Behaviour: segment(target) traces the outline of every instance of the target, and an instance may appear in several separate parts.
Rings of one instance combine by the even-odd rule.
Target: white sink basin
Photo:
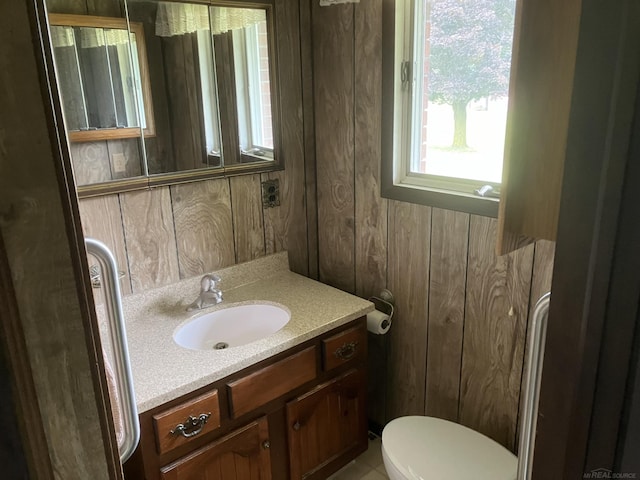
[[[230,305],[224,308],[197,316],[176,330],[173,336],[175,342],[182,347],[195,350],[217,350],[244,345],[264,338],[280,330],[289,322],[291,314],[286,308],[272,304],[258,303],[254,304],[242,304]]]

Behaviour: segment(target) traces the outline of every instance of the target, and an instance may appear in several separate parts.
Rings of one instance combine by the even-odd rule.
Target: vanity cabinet
[[[244,479],[275,480],[324,479],[367,449],[366,386],[367,333],[365,317],[361,317],[191,393],[173,400],[140,415],[141,439],[136,452],[124,466],[125,480]]]
[[[286,405],[287,430],[290,453],[290,470],[292,479],[307,478],[326,478],[322,468],[341,456],[348,455],[350,451],[361,451],[367,447],[367,430],[365,408],[365,372],[361,369],[354,369],[337,378],[331,380],[300,396]]]
[[[161,480],[186,480],[200,478],[211,480],[267,480],[271,479],[270,449],[267,419],[263,417],[256,421],[235,431],[219,440],[213,442],[161,469]]]

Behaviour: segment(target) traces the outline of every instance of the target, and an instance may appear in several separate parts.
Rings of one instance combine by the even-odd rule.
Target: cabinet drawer
[[[200,436],[214,430],[220,426],[220,413],[217,389],[185,402],[175,407],[153,416],[157,450],[159,454],[163,454]]]
[[[229,394],[232,417],[236,418],[257,408],[277,398],[315,378],[317,374],[316,363],[316,347],[312,346],[296,354],[290,356],[240,379],[234,381],[227,384]]]
[[[324,370],[328,371],[348,362],[365,359],[367,352],[367,330],[363,325],[359,325],[336,334],[322,341]]]

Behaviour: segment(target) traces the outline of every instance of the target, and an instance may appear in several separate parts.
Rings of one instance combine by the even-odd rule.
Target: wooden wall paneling
[[[316,116],[316,145],[318,214],[319,280],[349,292],[355,292],[355,250],[354,125],[354,24],[353,5],[336,5],[326,8],[312,2],[315,94],[314,101]]]
[[[291,270],[302,275],[307,275],[309,267],[307,246],[306,215],[304,204],[304,186],[294,185],[293,177],[297,177],[305,172],[285,172],[273,172],[262,175],[262,181],[269,179],[278,179],[280,186],[281,205],[277,207],[264,209],[265,247],[267,255],[281,251],[287,250]]]
[[[13,320],[21,323],[44,432],[42,441],[48,445],[48,452],[36,452],[51,459],[55,478],[89,478],[96,479],[119,478],[115,464],[117,449],[112,448],[115,437],[109,434],[103,391],[104,384],[97,370],[99,363],[95,348],[95,318],[90,318],[84,280],[77,276],[83,263],[79,255],[74,221],[75,215],[73,192],[65,192],[64,186],[71,180],[67,175],[71,166],[65,146],[60,144],[57,129],[62,114],[53,107],[48,91],[53,80],[49,75],[53,63],[39,48],[43,39],[37,25],[42,21],[43,2],[0,2],[0,58],[9,68],[0,68],[1,141],[0,156],[0,230],[8,263],[2,271],[10,276],[9,287],[5,285],[5,274],[1,276],[3,294],[13,289],[15,303],[13,313],[2,310],[2,321]]]
[[[265,210],[265,237],[267,252],[274,249],[286,249],[289,254],[289,260],[292,271],[305,275],[309,274],[309,257],[307,211],[305,184],[305,152],[302,104],[302,90],[299,3],[285,0],[275,0],[277,41],[276,46],[278,78],[280,85],[280,112],[281,136],[280,141],[285,170],[269,173],[268,178],[279,179],[280,184],[281,206]]]
[[[457,422],[458,416],[465,308],[469,228],[470,214],[434,208],[432,214],[431,252],[430,262],[428,340],[426,374],[426,414]]]
[[[109,153],[106,140],[97,142],[70,143],[70,148],[73,165],[73,171],[76,185],[80,186],[103,182],[111,180],[111,170]]]
[[[213,46],[216,59],[225,58],[224,62],[218,61],[215,63],[219,114],[220,119],[233,118],[237,117],[236,109],[237,109],[235,98],[237,98],[234,71],[232,40],[231,32],[213,35]],[[239,132],[237,122],[223,122],[220,124],[220,129],[223,158],[223,164],[228,166],[240,163],[240,152],[238,146]]]
[[[146,191],[122,193],[120,198],[125,238],[127,249],[132,288],[133,293],[138,293],[146,289],[171,283],[179,280],[178,261],[169,187],[163,187]]]
[[[2,236],[0,233],[0,390],[3,400],[0,410],[0,427],[6,432],[20,432],[20,435],[6,435],[0,450],[0,465],[3,465],[3,474],[9,478],[34,478],[46,480],[54,480],[53,472],[41,416],[22,325],[13,287],[13,282]]]
[[[553,272],[555,249],[555,242],[545,240],[541,240],[535,243],[533,270],[531,288],[529,318],[531,318],[537,301],[546,293],[551,290]]]
[[[366,298],[377,294],[387,286],[387,233],[388,201],[380,197],[380,168],[381,152],[380,148],[381,122],[381,40],[382,0],[374,0],[354,6],[354,28],[355,46],[354,50],[355,112],[354,152],[355,162],[355,294]],[[367,413],[373,429],[377,429],[385,424],[387,399],[386,384],[388,369],[388,336],[369,335],[368,382]]]
[[[20,406],[15,384],[12,379],[9,363],[5,351],[4,338],[0,338],[0,391],[4,399],[0,404],[0,428],[7,432],[20,432],[19,417],[20,412],[16,407]],[[3,466],[3,474],[4,478],[25,479],[30,478],[26,456],[26,447],[21,444],[21,435],[9,434],[4,437],[0,451],[0,461]],[[43,453],[47,453],[46,444]],[[4,333],[2,329],[0,324],[0,333]],[[54,478],[50,474],[48,478]]]
[[[235,243],[236,263],[245,262],[265,255],[265,241],[260,174],[230,177],[230,190],[233,219],[233,231]]]
[[[161,38],[155,35],[155,25],[157,4],[149,2],[128,2],[128,10],[131,21],[143,23],[151,89],[156,137],[145,137],[145,148],[149,173],[154,174],[176,171],[171,132],[171,121],[169,115],[167,82],[165,76],[164,56]]]
[[[523,363],[523,369],[520,393],[520,398],[518,416],[518,420],[514,442],[514,450],[517,454],[518,441],[520,429],[520,417],[523,405],[525,389],[525,383],[527,371],[526,366],[529,353],[528,348],[528,340],[533,314],[536,304],[540,297],[551,290],[553,272],[555,249],[555,242],[545,240],[541,240],[535,243],[530,299],[527,325],[525,339],[525,349]]]
[[[129,178],[143,175],[142,164],[139,145],[140,140],[136,138],[131,139],[111,140],[107,142],[108,154],[110,163],[111,177],[113,179]],[[114,155],[122,155],[124,158],[124,170],[119,170],[120,165],[114,161]]]
[[[409,414],[422,415],[425,409],[425,383],[427,350],[427,328],[431,222],[431,208],[402,202],[389,201],[389,248],[388,284],[396,299],[394,321],[390,331],[389,370],[387,408],[387,420]]]
[[[120,200],[117,194],[81,199],[79,205],[84,235],[102,241],[113,253],[117,262],[119,270],[125,273],[120,283],[123,295],[131,294],[132,290],[126,247],[120,207]],[[88,256],[89,265],[96,264],[96,260],[92,256]],[[101,293],[101,290],[93,289],[94,297]]]
[[[123,13],[124,10],[120,0],[86,0],[87,10],[90,15],[104,16],[111,17],[119,17],[124,16]]]
[[[196,33],[162,38],[164,59],[165,75],[170,116],[174,120],[171,124],[175,161],[177,171],[196,169],[204,166],[206,148],[203,142],[204,127],[201,113],[202,105],[200,98],[201,92],[197,54]]]
[[[314,110],[314,83],[312,29],[312,2],[299,2],[300,12],[300,38],[302,81],[302,92],[304,135],[305,195],[307,210],[307,243],[309,271],[308,276],[313,279],[318,279],[318,216],[317,191],[315,127]]]
[[[514,445],[523,360],[525,336],[533,262],[533,244],[508,255],[496,257],[494,251],[497,228],[497,220],[472,215],[470,222],[468,267],[467,272],[466,294],[459,419],[461,423],[490,437],[513,451]]]
[[[84,15],[88,14],[86,0],[47,0],[46,4],[47,6],[47,11],[50,13],[77,14]]]
[[[382,0],[371,0],[355,6],[355,56],[354,60],[355,70],[355,141],[354,149],[355,169],[355,293],[365,298],[379,293],[386,286],[387,268],[387,200],[380,197],[381,121],[381,81],[382,71],[381,58],[382,40],[381,36],[382,8]]]
[[[189,183],[171,186],[173,214],[175,221],[175,237],[177,244],[180,278],[186,278],[210,272],[216,269],[232,265],[236,263],[229,179],[215,179],[206,181]]]

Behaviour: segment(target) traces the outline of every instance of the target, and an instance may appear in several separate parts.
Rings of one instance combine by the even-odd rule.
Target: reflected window
[[[268,156],[273,150],[273,139],[271,109],[271,88],[269,78],[269,58],[266,19],[264,11],[258,11],[258,22],[233,31],[233,45],[237,101],[238,122],[240,147],[242,152],[262,156]]]
[[[72,15],[50,14],[51,39],[65,115],[66,127],[72,142],[86,142],[98,140],[136,137],[141,135],[140,128],[145,130],[144,135],[154,135],[152,113],[139,108],[150,95],[148,78],[141,73],[147,67],[141,24],[131,25],[130,33],[125,19]]]

